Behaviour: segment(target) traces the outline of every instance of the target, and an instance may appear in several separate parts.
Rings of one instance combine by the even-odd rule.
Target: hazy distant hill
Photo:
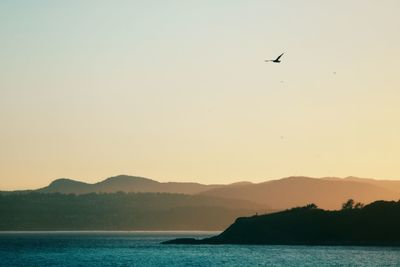
[[[220,230],[226,227],[238,216],[246,216],[267,212],[263,206],[241,200],[225,199],[207,196],[163,193],[96,193],[84,194],[36,193],[29,193],[0,195],[0,230]]]
[[[227,186],[213,189],[200,193],[203,195],[215,196],[228,198],[243,199],[265,204],[274,209],[285,209],[296,206],[301,206],[310,203],[315,203],[320,207],[326,209],[339,209],[343,199],[347,199],[351,198],[364,203],[368,203],[377,200],[396,200],[400,198],[400,192],[391,189],[391,183],[387,181],[381,182],[377,180],[367,181],[363,179],[341,179],[333,178],[321,179],[305,177],[290,177],[278,180],[274,180],[262,183],[254,184],[247,184],[231,186]]]
[[[385,188],[389,190],[399,192],[400,194],[400,181],[398,180],[380,180],[368,178],[361,178],[349,176],[350,177],[342,178],[323,178],[323,179],[340,181],[350,181],[366,183],[374,185],[380,187]]]
[[[342,178],[330,177],[320,178],[298,177],[291,177],[259,183],[241,182],[225,185],[206,185],[197,183],[177,182],[160,182],[150,179],[136,176],[118,175],[120,176],[111,177],[100,182],[92,184],[66,179],[60,179],[53,181],[49,186],[33,191],[44,193],[84,194],[96,192],[150,192],[179,193],[192,195],[196,194],[226,198],[246,200],[267,206],[275,210],[285,209],[295,206],[301,206],[310,203],[315,203],[320,207],[326,209],[339,209],[342,201],[351,198],[364,203],[368,203],[377,200],[396,200],[400,199],[400,181],[380,180],[352,177]],[[2,194],[11,194],[14,192],[2,192]],[[18,191],[21,193],[30,191]]]
[[[118,176],[108,178],[103,181],[93,184],[85,183],[69,179],[58,179],[52,182],[49,186],[36,190],[37,192],[50,193],[62,193],[67,194],[72,193],[79,194],[83,194],[95,192],[106,192],[108,193],[121,191],[126,192],[160,192],[171,193],[194,194],[204,191],[220,187],[222,185],[205,185],[197,183],[177,182],[169,182],[163,183],[146,178],[133,176],[120,175]]]

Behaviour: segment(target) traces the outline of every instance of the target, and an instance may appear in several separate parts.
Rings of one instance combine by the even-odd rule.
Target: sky
[[[400,179],[400,50],[400,26],[400,1],[347,0],[329,1],[310,0],[244,1],[90,1],[86,0],[56,1],[2,0],[0,7],[0,190],[39,188],[62,176],[88,182],[96,182],[108,177],[120,174],[143,176],[162,181],[193,181],[203,183],[230,183],[244,180],[258,182],[294,175],[318,177],[329,176],[351,176]],[[265,63],[264,59],[273,59],[284,52],[281,64]]]

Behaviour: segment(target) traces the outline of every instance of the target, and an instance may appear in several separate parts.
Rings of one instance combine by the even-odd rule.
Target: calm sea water
[[[160,242],[177,237],[205,237],[217,234],[216,232],[61,232],[0,233],[0,266],[114,266],[400,266],[400,248],[393,247],[351,247],[329,246],[262,246],[240,245],[200,245],[196,246],[184,245],[161,245]]]

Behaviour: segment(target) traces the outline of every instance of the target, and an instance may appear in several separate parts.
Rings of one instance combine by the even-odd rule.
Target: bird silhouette
[[[265,62],[269,62],[280,63],[281,62],[280,59],[284,53],[282,53],[282,54],[278,56],[275,60],[265,60]]]

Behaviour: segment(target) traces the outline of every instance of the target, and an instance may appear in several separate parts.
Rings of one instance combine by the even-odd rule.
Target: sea
[[[400,266],[400,247],[348,246],[311,246],[243,245],[162,245],[161,242],[169,239],[186,237],[203,238],[218,234],[219,232],[186,231],[172,232],[154,232],[134,231],[130,232],[100,231],[80,232],[0,232],[0,266],[45,266],[83,266],[87,267],[116,266],[297,266]]]

